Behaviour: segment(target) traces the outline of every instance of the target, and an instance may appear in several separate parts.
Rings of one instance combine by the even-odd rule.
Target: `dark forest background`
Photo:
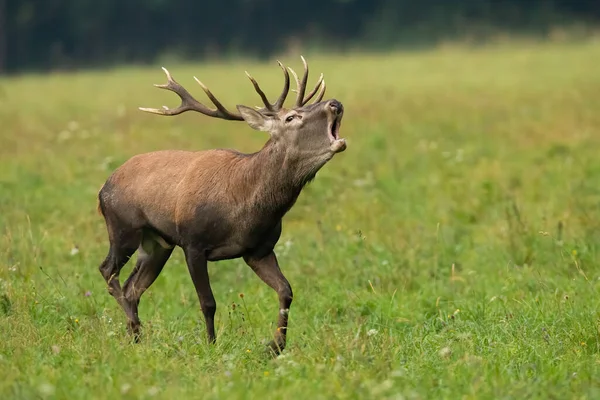
[[[482,42],[503,34],[525,35],[532,37],[546,37],[561,28],[581,34],[587,33],[600,23],[600,0],[305,0],[301,1],[241,0],[0,0],[0,72],[8,72],[104,66],[126,63],[144,63],[156,61],[160,57],[177,57],[184,60],[241,55],[261,58],[299,46],[326,50],[363,49],[418,48],[435,44],[443,40],[466,40]]]

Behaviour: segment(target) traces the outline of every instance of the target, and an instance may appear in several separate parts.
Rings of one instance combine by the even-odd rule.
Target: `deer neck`
[[[286,148],[282,143],[271,140],[258,152],[252,155],[249,161],[247,183],[252,185],[251,190],[255,206],[272,210],[283,215],[295,202],[304,186],[315,177],[317,168],[313,164],[312,160]]]

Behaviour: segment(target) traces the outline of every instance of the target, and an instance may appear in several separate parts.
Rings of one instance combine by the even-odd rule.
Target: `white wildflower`
[[[452,353],[451,349],[448,347],[443,347],[443,348],[439,350],[439,353],[440,357],[446,358],[450,356]]]
[[[55,387],[52,385],[48,383],[42,383],[38,388],[39,391],[42,396],[50,396],[54,395],[55,391]]]
[[[131,384],[127,383],[124,383],[121,387],[121,393],[124,394],[128,393],[131,388]]]

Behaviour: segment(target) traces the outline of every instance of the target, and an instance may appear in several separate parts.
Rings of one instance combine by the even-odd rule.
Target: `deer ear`
[[[237,108],[241,115],[248,124],[251,127],[256,130],[267,132],[269,131],[272,125],[272,119],[253,109],[249,107],[241,105],[237,105]]]

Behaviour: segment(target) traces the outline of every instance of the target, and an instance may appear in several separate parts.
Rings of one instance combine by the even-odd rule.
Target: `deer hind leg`
[[[100,272],[106,281],[109,293],[114,297],[121,307],[125,310],[123,294],[119,279],[119,275],[121,270],[135,252],[139,243],[139,233],[135,231],[131,232],[123,231],[119,231],[118,235],[109,235],[110,243],[109,253],[99,267]]]
[[[100,264],[99,269],[107,284],[108,292],[113,296],[124,311],[127,312],[123,292],[120,284],[119,277],[122,268],[126,264],[137,249],[141,241],[141,230],[130,223],[132,221],[125,221],[117,215],[111,207],[103,201],[102,195],[102,191],[106,190],[106,184],[101,191],[99,198],[99,208],[105,219],[110,246],[108,254],[103,262]]]
[[[144,231],[142,240],[138,249],[138,258],[135,267],[125,283],[123,288],[124,296],[124,309],[128,319],[128,330],[134,337],[136,341],[139,341],[140,329],[141,324],[138,314],[138,308],[141,296],[154,282],[161,272],[163,268],[173,251],[174,246],[170,245],[162,238],[154,234],[150,231]]]
[[[249,265],[259,278],[277,292],[279,300],[279,307],[278,322],[273,341],[268,346],[270,351],[277,355],[282,352],[286,345],[286,341],[288,324],[288,317],[289,311],[293,298],[292,288],[280,269],[275,253],[271,251],[270,253],[263,257],[249,256],[244,257],[245,262]]]

